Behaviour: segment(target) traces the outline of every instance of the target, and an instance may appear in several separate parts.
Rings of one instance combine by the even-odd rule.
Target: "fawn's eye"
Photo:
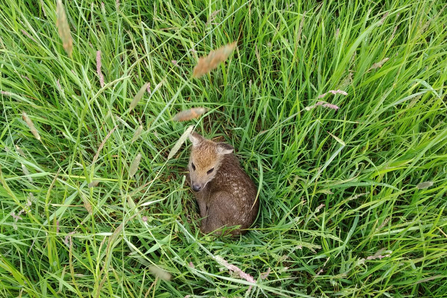
[[[193,164],[195,163],[191,163],[192,168],[195,172],[196,168],[195,165]]]
[[[214,171],[214,168],[211,168],[211,169],[207,171],[208,176],[210,174]]]

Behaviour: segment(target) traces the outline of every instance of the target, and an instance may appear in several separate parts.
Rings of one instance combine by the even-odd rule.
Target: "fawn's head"
[[[191,188],[196,192],[201,191],[206,185],[209,182],[214,178],[220,166],[225,155],[232,153],[234,149],[232,146],[225,143],[217,143],[204,138],[200,135],[194,132],[189,135],[189,138],[192,143],[192,147],[188,166],[190,175]]]

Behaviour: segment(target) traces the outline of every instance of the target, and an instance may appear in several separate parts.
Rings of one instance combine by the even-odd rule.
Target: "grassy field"
[[[0,22],[0,297],[391,297],[447,297],[447,117],[446,92],[447,70],[447,8],[442,1],[261,1],[185,1],[64,1],[73,43],[71,58],[65,51],[56,26],[56,1],[3,0]],[[190,124],[204,136],[233,144],[244,168],[259,187],[260,212],[252,231],[238,238],[216,238],[200,233],[198,209],[184,177],[190,143],[186,142],[174,156],[168,155]],[[236,40],[237,48],[225,63],[200,79],[191,76],[199,57]],[[171,121],[177,112],[194,107],[209,108],[202,117],[186,122]],[[134,161],[142,156],[137,170]]]

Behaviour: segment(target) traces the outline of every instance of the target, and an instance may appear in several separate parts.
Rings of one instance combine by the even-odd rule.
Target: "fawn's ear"
[[[203,137],[197,133],[196,132],[192,132],[189,134],[189,138],[192,143],[193,147],[199,146],[202,142],[203,141]]]
[[[234,149],[231,145],[224,143],[217,143],[217,153],[221,155],[224,155],[233,153]]]

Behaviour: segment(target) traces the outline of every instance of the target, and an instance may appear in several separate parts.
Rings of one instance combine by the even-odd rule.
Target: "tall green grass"
[[[220,297],[323,296],[444,297],[447,292],[447,140],[445,88],[447,77],[447,12],[442,1],[307,1],[105,1],[68,1],[64,3],[73,41],[72,59],[65,52],[56,27],[55,1],[3,1],[0,18],[0,297]],[[236,239],[210,237],[199,233],[197,207],[184,179],[189,143],[170,160],[167,155],[190,124],[202,135],[233,144],[242,164],[259,187],[260,211],[255,227],[248,234]],[[193,80],[192,71],[199,57],[236,39],[239,45],[229,60],[209,75]],[[204,117],[183,124],[170,120],[178,111],[194,107],[205,107],[210,110]],[[147,82],[149,90],[133,109],[129,109],[136,94]],[[37,141],[21,115],[26,112],[42,139]],[[97,72],[96,52],[100,50],[104,88]],[[140,153],[142,157],[135,175],[130,165]],[[256,283],[248,282],[231,264],[255,279]],[[153,274],[159,267],[171,275],[168,281],[165,273]],[[331,90],[342,90],[348,95],[327,93]]]

